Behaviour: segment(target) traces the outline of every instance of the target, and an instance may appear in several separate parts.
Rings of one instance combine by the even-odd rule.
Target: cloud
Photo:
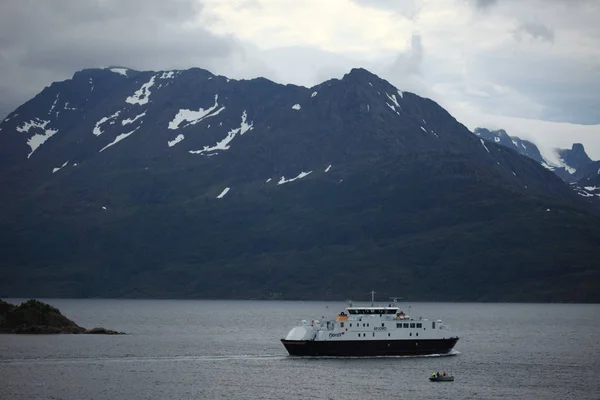
[[[417,0],[404,0],[400,1],[396,0],[379,0],[375,1],[371,0],[351,0],[355,3],[361,6],[390,11],[397,15],[400,15],[408,19],[413,20],[419,15],[421,8],[421,2]]]
[[[230,72],[234,73],[253,60],[246,55],[244,47],[234,36],[216,34],[203,27],[205,15],[203,5],[195,0],[129,0],[124,2],[115,0],[55,0],[51,1],[22,0],[4,2],[0,16],[0,52],[0,73],[3,83],[0,87],[0,116],[4,115],[34,95],[53,81],[66,79],[79,69],[119,65],[137,69],[158,69],[186,68],[197,66],[212,69],[217,73]],[[248,69],[257,74],[260,69],[255,65],[249,65]]]
[[[555,32],[550,28],[545,25],[538,23],[521,23],[515,30],[513,34],[518,41],[522,41],[523,34],[527,34],[535,39],[539,39],[543,41],[554,42]]]

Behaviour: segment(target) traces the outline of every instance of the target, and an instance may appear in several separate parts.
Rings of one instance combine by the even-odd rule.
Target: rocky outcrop
[[[51,305],[32,299],[17,306],[15,306],[0,299],[0,333],[27,334],[56,334],[60,333],[77,334],[124,334],[124,333],[99,327],[90,329],[83,328],[65,316],[56,308]]]

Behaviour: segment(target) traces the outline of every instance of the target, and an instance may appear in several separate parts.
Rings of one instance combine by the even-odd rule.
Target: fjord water
[[[268,399],[540,399],[600,399],[600,305],[522,304],[410,303],[410,315],[443,319],[460,338],[453,356],[306,359],[289,357],[279,341],[298,320],[333,316],[346,306],[340,302],[147,300],[45,300],[84,327],[100,326],[130,333],[124,336],[64,335],[0,335],[0,399]],[[430,383],[427,377],[436,370],[452,372],[457,379],[452,383]],[[409,303],[401,303],[401,308],[408,313]],[[14,304],[23,300],[7,299]]]

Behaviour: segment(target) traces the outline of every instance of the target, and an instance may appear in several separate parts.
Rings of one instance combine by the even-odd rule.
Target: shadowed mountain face
[[[531,300],[598,301],[599,274],[594,258],[599,255],[600,224],[586,201],[550,171],[511,150],[476,137],[435,102],[398,89],[364,69],[354,69],[340,80],[330,80],[312,88],[279,85],[262,78],[238,82],[200,70],[141,72],[124,69],[80,70],[71,80],[55,83],[13,112],[0,125],[0,183],[3,187],[0,215],[0,293],[7,296],[202,297],[237,298],[350,298],[376,287],[382,295],[403,291],[406,298],[448,300]]]

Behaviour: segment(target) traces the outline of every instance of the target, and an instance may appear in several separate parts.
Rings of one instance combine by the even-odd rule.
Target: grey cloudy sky
[[[365,67],[401,88],[434,99],[469,127],[509,128],[510,132],[564,147],[575,141],[583,141],[596,158],[600,158],[600,26],[600,1],[592,0],[186,0],[4,0],[0,9],[0,118],[54,81],[68,79],[78,69],[114,65],[153,70],[199,67],[234,78],[266,77],[279,82],[289,82],[309,86],[333,77],[340,77],[354,67]]]

